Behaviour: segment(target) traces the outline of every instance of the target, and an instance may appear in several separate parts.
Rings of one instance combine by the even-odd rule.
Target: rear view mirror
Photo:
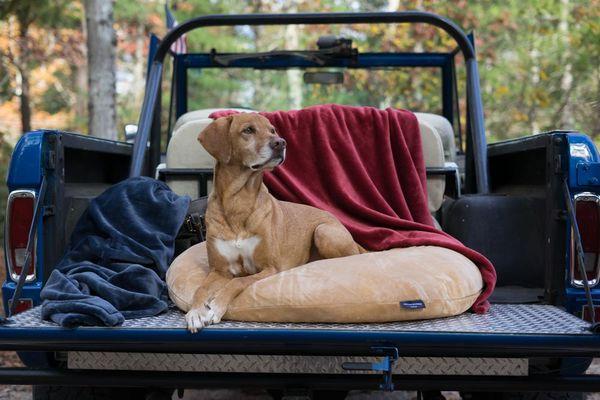
[[[304,83],[309,84],[342,84],[344,81],[344,74],[341,72],[305,72],[303,76]]]

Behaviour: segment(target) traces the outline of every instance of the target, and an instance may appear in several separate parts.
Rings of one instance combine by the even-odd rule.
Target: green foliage
[[[81,13],[73,0],[0,0],[0,20],[6,19],[13,14],[23,27],[27,27],[34,22],[40,27],[53,28],[72,28],[80,25]]]
[[[600,0],[540,0],[530,1],[456,0],[452,1],[430,0],[360,0],[349,2],[338,0],[293,1],[253,0],[242,2],[235,0],[170,0],[169,4],[179,22],[201,15],[244,13],[334,11],[390,11],[395,4],[398,10],[420,9],[437,13],[453,20],[466,31],[475,31],[487,130],[491,142],[552,129],[577,129],[600,140]],[[248,52],[298,48],[315,48],[317,38],[324,34],[339,34],[351,37],[360,51],[451,51],[455,46],[453,39],[434,28],[423,25],[362,25],[298,26],[297,46],[291,45],[284,26],[240,27],[212,27],[194,30],[187,35],[188,50],[192,52],[207,52],[214,48],[220,52]],[[302,106],[321,102],[404,107],[417,111],[439,112],[440,102],[439,75],[424,69],[381,71],[346,71],[346,83],[342,86],[301,85]],[[189,73],[190,108],[240,105],[263,109],[285,109],[295,104],[288,74],[283,71],[262,72],[208,69]],[[119,70],[146,63],[146,54],[138,54],[139,42],[146,46],[148,33],[164,34],[164,0],[116,0],[114,8],[116,27],[119,33]],[[77,32],[81,24],[82,12],[81,0],[0,0],[0,20],[10,15],[49,29],[70,28]],[[47,92],[35,99],[36,106],[53,114],[81,103],[84,87],[74,79],[78,66],[69,68],[60,79],[61,87],[48,85]],[[118,97],[118,126],[137,121],[142,99],[143,83]],[[4,64],[0,62],[0,97],[8,102],[14,94],[3,74]],[[464,114],[464,69],[459,59],[461,108]],[[85,114],[78,112],[69,127],[85,126]],[[163,109],[168,107],[169,86],[164,86]],[[77,48],[77,43],[65,43],[64,49]],[[28,65],[39,62],[37,58],[30,57]],[[165,70],[165,81],[170,80],[170,70]],[[141,81],[143,74],[137,73],[136,80]]]
[[[7,67],[4,63],[0,63],[0,101],[10,101],[14,95],[14,91],[12,90],[10,78],[11,78]]]
[[[531,2],[507,2],[463,0],[448,2],[433,0],[401,0],[400,10],[418,7],[450,17],[467,31],[475,30],[488,137],[493,141],[526,135],[553,129],[575,129],[600,139],[600,0],[539,0]],[[439,112],[441,104],[439,78],[425,69],[389,72],[379,71],[347,71],[344,86],[302,86],[302,106],[321,102],[404,107],[417,111]],[[254,71],[207,70],[189,75],[190,95],[190,108],[229,106],[239,105],[261,109],[290,109],[289,86],[285,72],[269,71],[258,74]],[[352,37],[360,51],[451,51],[455,46],[453,39],[434,28],[418,25],[355,25],[348,27],[335,26],[321,27],[317,26],[299,27],[299,49],[314,48],[318,36],[325,34],[341,34]],[[219,51],[261,51],[286,48],[285,27],[270,26],[257,28],[220,28],[195,30],[188,38],[193,51],[207,51],[214,47]],[[186,6],[186,12],[176,12],[182,18],[220,12],[224,4],[229,13],[286,11],[279,2],[259,2],[248,5],[226,2],[183,1],[178,4]],[[381,10],[388,7],[388,2],[357,1],[353,3],[352,9],[370,11]],[[342,1],[320,1],[314,6],[321,10],[348,10]],[[461,108],[464,111],[464,69],[459,61]],[[294,2],[300,12],[308,6],[303,2]]]
[[[42,95],[41,99],[38,100],[39,102],[38,108],[47,112],[53,114],[66,110],[69,106],[69,102],[59,90],[54,86],[50,86]]]

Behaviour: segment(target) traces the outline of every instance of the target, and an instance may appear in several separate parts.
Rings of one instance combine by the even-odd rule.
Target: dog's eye
[[[249,134],[253,134],[255,131],[253,127],[251,126],[244,128],[243,131],[244,133]]]
[[[275,134],[275,129],[274,128],[270,128],[270,132],[273,134]]]

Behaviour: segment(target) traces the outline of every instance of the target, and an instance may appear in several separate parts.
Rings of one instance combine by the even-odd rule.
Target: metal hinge
[[[45,164],[45,168],[49,170],[54,170],[56,167],[56,151],[52,150],[48,150]]]
[[[372,348],[374,355],[383,356],[383,359],[379,362],[374,363],[364,362],[346,362],[342,364],[342,368],[345,370],[378,371],[383,372],[383,381],[380,385],[380,389],[386,391],[393,391],[394,387],[392,375],[395,362],[398,360],[399,356],[398,349],[394,347],[381,346]]]
[[[45,217],[50,216],[54,216],[56,210],[54,205],[46,205],[48,206],[43,206],[43,216]]]
[[[557,174],[561,174],[563,171],[562,164],[562,157],[560,154],[554,156],[554,173]]]

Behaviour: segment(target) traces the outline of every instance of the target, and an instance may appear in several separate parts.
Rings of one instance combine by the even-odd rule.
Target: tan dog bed
[[[478,297],[483,287],[482,277],[476,265],[461,254],[445,248],[430,246],[420,246],[369,253],[334,259],[319,260],[275,275],[254,283],[238,296],[230,306],[224,318],[229,320],[275,322],[329,322],[334,323],[383,322],[434,318],[452,316],[467,311]],[[187,312],[195,291],[209,272],[205,243],[201,243],[190,248],[174,260],[166,275],[170,298],[182,310]]]

